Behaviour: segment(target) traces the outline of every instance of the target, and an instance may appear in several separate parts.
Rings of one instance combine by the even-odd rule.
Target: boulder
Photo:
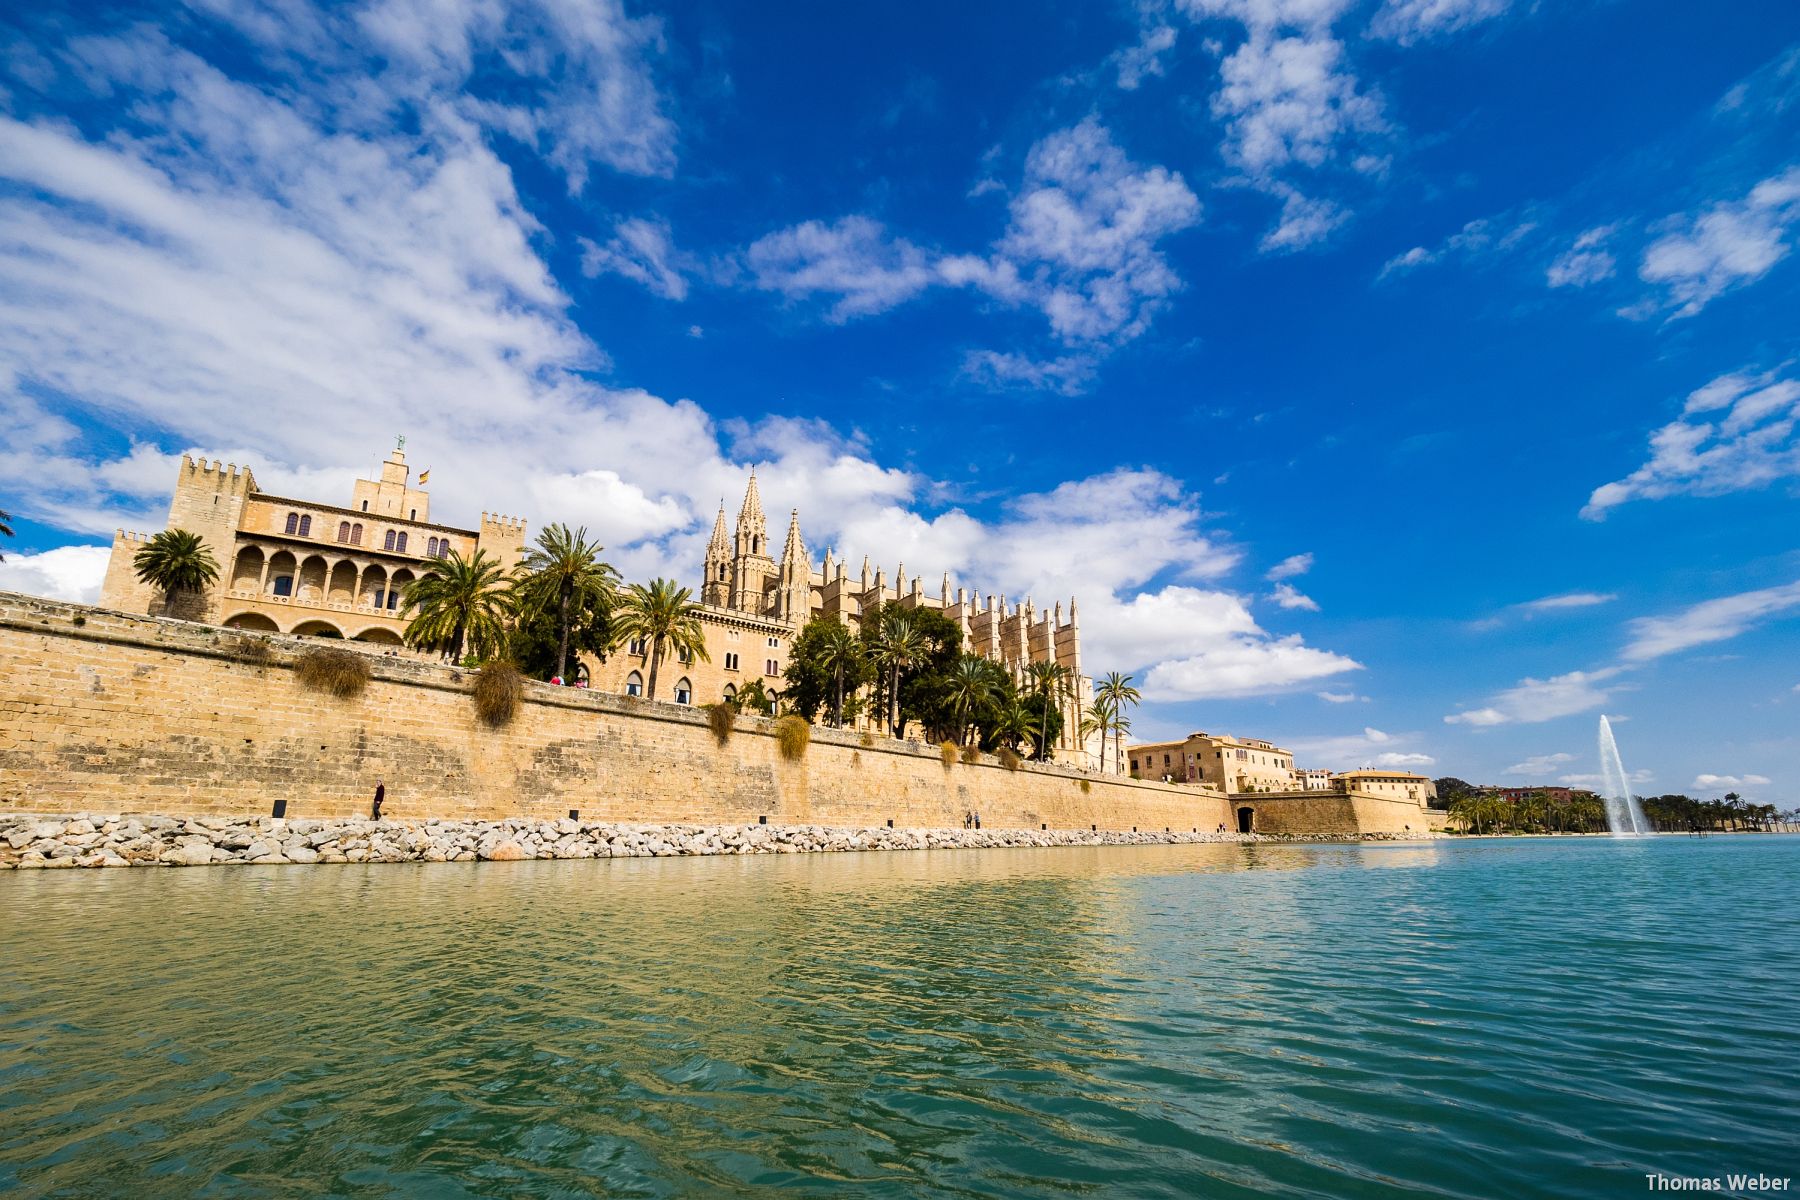
[[[499,839],[482,845],[479,852],[481,858],[490,861],[520,861],[529,857],[523,847],[511,839]]]

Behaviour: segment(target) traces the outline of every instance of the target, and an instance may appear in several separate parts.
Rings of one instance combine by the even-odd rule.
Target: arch
[[[327,594],[328,603],[349,605],[354,602],[357,584],[357,574],[355,565],[348,560],[341,560],[331,569]]]
[[[291,597],[294,593],[298,567],[296,557],[290,552],[283,550],[273,555],[269,560],[267,574],[267,593],[272,596]]]
[[[310,537],[312,519],[310,515],[301,515],[299,519],[298,528],[298,536],[305,537]]]
[[[399,532],[396,539],[396,552],[403,553],[407,551],[407,538],[408,536],[406,532]]]
[[[379,626],[372,626],[353,636],[355,640],[377,644],[395,646],[402,646],[404,642],[400,635],[387,627]]]
[[[364,570],[361,579],[361,591],[357,602],[359,607],[380,609],[384,606],[387,581],[387,571],[379,565],[371,565]]]
[[[289,512],[286,516],[284,528],[285,535],[293,535],[297,533],[300,516],[297,512]]]
[[[722,694],[722,699],[727,702],[735,700],[737,694],[737,690],[735,684],[728,683],[725,687]]]
[[[350,540],[351,544],[360,546],[362,542],[363,530],[362,524],[358,522],[351,525]]]
[[[681,705],[692,705],[692,687],[690,679],[684,676],[676,683],[674,693],[674,702]]]
[[[337,541],[340,543],[348,543],[350,539],[351,525],[347,520],[341,520],[338,528]]]
[[[393,551],[396,543],[397,531],[390,529],[385,532],[383,546],[384,550]]]
[[[632,696],[643,696],[643,679],[640,673],[634,670],[627,677],[625,687],[625,694]]]
[[[404,604],[404,594],[406,586],[415,580],[414,572],[403,568],[394,572],[390,579],[384,607],[387,612],[400,612]]]
[[[310,620],[299,623],[291,632],[297,636],[307,636],[321,638],[342,640],[344,635],[337,627],[328,621],[318,620]]]
[[[322,556],[313,555],[307,557],[301,564],[295,582],[294,595],[300,602],[315,604],[324,602],[328,567],[326,561]]]
[[[229,617],[222,623],[228,628],[261,632],[279,632],[279,627],[273,619],[259,612],[244,612]]]
[[[239,551],[234,562],[231,585],[231,589],[241,591],[245,590],[254,591],[259,588],[266,559],[261,547],[247,546]]]
[[[1250,806],[1243,806],[1238,808],[1236,813],[1238,832],[1242,834],[1248,834],[1254,832],[1255,816],[1254,808]]]

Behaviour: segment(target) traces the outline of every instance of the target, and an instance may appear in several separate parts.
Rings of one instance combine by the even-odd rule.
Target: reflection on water
[[[348,1195],[1161,1195],[1616,1194],[1641,1189],[1644,1171],[1709,1176],[1729,1168],[1795,1174],[1794,1037],[1779,1013],[1800,977],[1793,842],[1769,838],[1698,842],[1201,846],[542,863],[8,874],[0,888],[0,1187],[47,1195],[274,1195],[313,1189]]]

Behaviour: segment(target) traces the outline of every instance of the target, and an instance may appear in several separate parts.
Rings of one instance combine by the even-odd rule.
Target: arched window
[[[634,670],[628,676],[626,682],[626,694],[630,696],[641,696],[643,692],[643,684],[641,675]]]
[[[693,654],[691,650],[685,646],[678,648],[677,655],[679,661],[684,664],[691,664],[693,661]]]
[[[273,581],[273,595],[283,597],[292,596],[293,579],[291,575],[279,575]]]
[[[350,540],[352,544],[360,545],[362,540],[363,528],[360,523],[356,523],[351,526]]]
[[[628,649],[628,653],[632,655],[642,657],[647,654],[647,640],[641,637],[635,637],[629,640]]]
[[[692,687],[689,679],[684,677],[676,683],[674,695],[675,703],[682,705],[690,705],[692,701]]]
[[[390,529],[386,531],[384,541],[384,549],[388,551],[394,551],[396,542],[396,531]]]
[[[427,545],[427,556],[435,559],[438,555],[438,539],[435,537],[429,537]]]
[[[725,564],[721,563],[718,568],[718,579],[723,582],[727,577],[727,567]]]
[[[299,514],[292,512],[287,514],[284,532],[288,535],[294,535],[298,529],[299,519]]]
[[[723,692],[723,699],[727,702],[733,701],[736,698],[737,690],[733,684],[727,684]]]
[[[404,554],[407,548],[407,535],[404,531],[397,534],[395,550]]]
[[[348,543],[350,539],[350,523],[346,521],[341,521],[338,530],[337,540],[341,543]]]
[[[310,515],[304,515],[300,517],[298,525],[298,535],[302,537],[306,537],[310,536],[311,519]]]

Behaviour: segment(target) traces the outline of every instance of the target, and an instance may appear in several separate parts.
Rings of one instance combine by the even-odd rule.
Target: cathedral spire
[[[729,557],[730,551],[730,540],[727,527],[725,502],[722,497],[709,544],[709,553],[716,551]]]
[[[784,566],[796,566],[808,570],[806,555],[798,520],[797,508],[791,511],[790,525],[785,542],[782,561]]]
[[[755,469],[752,467],[738,520],[740,527],[749,522],[763,523],[765,519]]]

